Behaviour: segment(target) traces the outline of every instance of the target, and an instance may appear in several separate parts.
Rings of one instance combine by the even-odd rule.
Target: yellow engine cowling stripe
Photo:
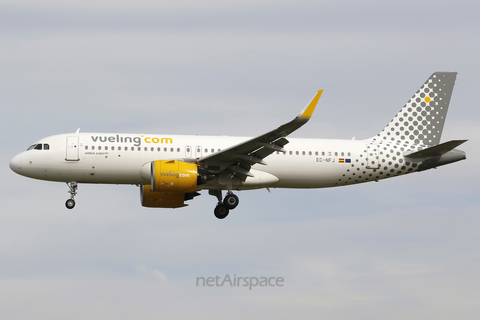
[[[198,165],[174,160],[157,160],[152,163],[152,187],[153,191],[158,192],[176,193],[179,192],[192,192],[197,190],[196,185],[197,185],[198,169]]]

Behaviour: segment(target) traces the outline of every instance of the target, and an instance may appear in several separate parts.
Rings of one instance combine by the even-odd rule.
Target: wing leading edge
[[[304,125],[311,117],[319,100],[323,90],[319,90],[307,106],[302,110],[298,116],[291,121],[281,126],[276,129],[254,138],[212,154],[198,159],[197,163],[201,164],[206,170],[212,173],[218,173],[227,172],[231,177],[235,176],[244,182],[248,176],[254,176],[249,172],[252,165],[257,164],[267,165],[262,159],[276,151],[286,152],[283,148],[289,141],[285,137]]]

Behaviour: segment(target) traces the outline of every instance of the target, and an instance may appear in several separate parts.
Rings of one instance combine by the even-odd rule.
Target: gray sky
[[[478,91],[480,45],[478,39],[480,5],[469,1],[272,1],[147,1],[2,1],[0,5],[0,132],[2,136],[0,178],[0,319],[156,319],[160,316],[219,319],[312,318],[335,319],[404,319],[408,318],[477,319],[480,309],[479,174],[475,164],[480,155],[479,110],[474,93]],[[63,205],[68,196],[65,184],[26,179],[9,171],[8,160],[38,139],[54,134],[81,131],[257,136],[295,117],[319,88],[325,90],[311,122],[294,133],[294,137],[364,139],[379,132],[434,71],[457,71],[458,75],[442,139],[470,139],[463,147],[469,160],[421,173],[367,184],[322,190],[264,190],[239,192],[241,205],[222,222],[212,216],[216,200],[205,192],[183,209],[147,209],[140,206],[138,187],[127,186],[80,185],[76,209],[69,211]],[[225,276],[284,277],[284,286],[267,288],[221,287],[196,287],[196,277]]]

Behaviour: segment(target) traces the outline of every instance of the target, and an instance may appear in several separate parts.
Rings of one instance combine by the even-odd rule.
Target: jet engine
[[[150,162],[150,173],[151,185],[142,185],[140,189],[142,206],[147,207],[153,207],[174,208],[186,206],[185,201],[199,195],[196,191],[198,190],[197,185],[206,183],[206,175],[198,172],[198,165],[175,160],[159,160]]]
[[[187,206],[184,202],[185,200],[185,193],[174,193],[156,192],[152,191],[151,185],[141,185],[140,188],[141,203],[143,207],[164,208],[175,208]]]

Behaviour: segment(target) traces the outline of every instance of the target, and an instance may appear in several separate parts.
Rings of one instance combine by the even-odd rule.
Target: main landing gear
[[[73,181],[68,183],[67,184],[70,190],[67,192],[70,193],[70,199],[69,199],[65,202],[65,206],[69,209],[73,209],[75,205],[75,202],[74,197],[77,193],[77,190],[78,186],[76,182]]]
[[[214,215],[219,219],[223,219],[227,217],[229,213],[229,211],[234,209],[238,206],[239,202],[239,197],[234,194],[230,191],[229,190],[227,194],[225,197],[222,202],[222,191],[220,190],[209,190],[209,194],[217,197],[218,201],[218,203],[214,210]]]

